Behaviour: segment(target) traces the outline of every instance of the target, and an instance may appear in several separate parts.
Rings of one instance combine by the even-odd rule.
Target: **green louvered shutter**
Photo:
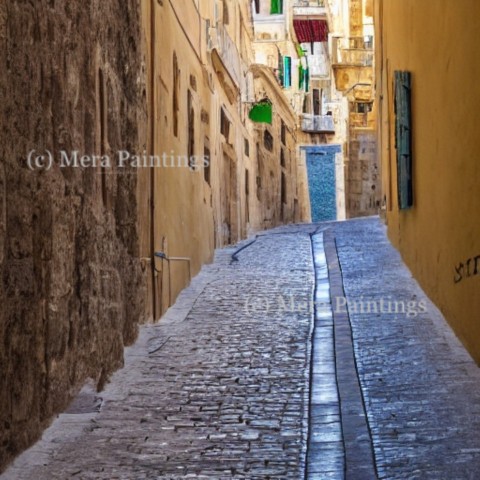
[[[290,56],[287,56],[283,57],[284,64],[284,68],[283,85],[286,88],[291,87],[292,83],[292,74],[291,70],[292,60]]]
[[[304,87],[305,78],[304,69],[301,63],[300,62],[298,67],[299,83],[299,90],[302,90]]]
[[[282,14],[283,12],[283,0],[271,0],[271,14]]]
[[[298,68],[299,74],[299,89],[304,91],[307,92],[309,91],[310,77],[309,72],[309,68],[304,68],[302,64],[300,63]]]
[[[403,71],[395,71],[394,75],[395,85],[396,142],[397,159],[398,193],[399,209],[407,209],[413,207],[413,170],[412,147],[412,124],[411,101],[411,73]]]

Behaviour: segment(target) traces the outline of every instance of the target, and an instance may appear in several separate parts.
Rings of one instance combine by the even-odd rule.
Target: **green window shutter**
[[[300,63],[298,68],[299,74],[299,88],[301,91],[304,87],[305,76],[304,75],[304,70],[302,64]]]
[[[272,124],[272,116],[273,118],[272,109],[272,105],[269,101],[264,101],[256,104],[252,107],[249,114],[249,118],[253,121],[257,123],[265,123]]]
[[[396,120],[395,143],[397,155],[397,170],[398,200],[400,209],[407,209],[413,207],[413,170],[412,147],[412,123],[411,100],[411,73],[403,71],[395,71],[394,75],[395,87],[395,110]]]
[[[283,12],[283,0],[271,0],[271,9],[270,13],[273,14],[282,14]]]
[[[309,85],[310,81],[309,70],[308,65],[305,69],[302,64],[301,62],[299,65],[299,89],[304,91],[307,92],[309,91]]]
[[[283,70],[284,74],[283,75],[283,86],[286,88],[291,87],[292,83],[291,76],[291,69],[292,61],[291,57],[287,56],[283,57]]]

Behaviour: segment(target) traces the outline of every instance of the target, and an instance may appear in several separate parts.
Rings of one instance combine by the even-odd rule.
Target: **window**
[[[190,162],[194,161],[193,156],[194,158],[195,152],[195,128],[194,119],[195,121],[193,103],[191,91],[188,90],[187,102],[188,116],[188,155]]]
[[[230,131],[230,127],[231,123],[226,114],[224,108],[221,108],[221,110],[220,127],[221,133],[225,138],[228,144],[229,143]]]
[[[286,126],[283,120],[281,122],[281,141],[283,145],[286,145]]]
[[[173,126],[174,136],[178,137],[178,127],[179,99],[179,88],[180,74],[178,66],[178,61],[176,53],[174,51],[173,56],[173,97],[172,95],[173,101]]]
[[[245,156],[249,157],[250,155],[250,143],[248,139],[246,137],[244,140],[244,152]]]
[[[190,86],[192,89],[192,90],[196,92],[197,90],[197,81],[195,75],[190,75]]]
[[[310,102],[308,101],[308,97],[307,94],[304,98],[303,102],[302,111],[304,113],[310,113]]]
[[[281,200],[282,204],[287,204],[287,183],[286,176],[284,172],[282,172],[281,175]]]
[[[250,184],[249,171],[247,168],[245,171],[245,186],[246,206],[246,220],[247,224],[250,220],[249,210],[249,204]]]
[[[229,23],[229,17],[228,2],[229,1],[225,0],[223,2],[223,23],[224,25],[228,25]]]
[[[305,59],[305,57],[303,57],[299,65],[299,90],[303,90],[306,92],[310,91],[309,90],[309,85],[310,81],[309,70],[308,65]]]
[[[398,191],[398,200],[400,209],[407,209],[413,206],[413,172],[412,149],[412,129],[411,106],[411,73],[403,71],[395,71],[395,101],[396,129],[395,142],[397,153]]]
[[[354,112],[357,113],[362,113],[362,114],[371,112],[373,109],[373,102],[356,102],[354,105]]]
[[[285,152],[283,148],[281,150],[280,157],[280,161],[281,167],[286,167],[285,154]]]
[[[260,145],[258,142],[256,145],[257,162],[256,191],[256,195],[258,200],[261,201],[262,199],[262,177],[264,174],[264,170],[263,159],[261,155]]]
[[[313,89],[313,114],[319,116],[317,115],[321,115],[321,101],[320,90],[318,89]]]
[[[204,169],[204,180],[209,184],[207,185],[211,185],[210,166],[211,168],[211,158],[208,138],[205,139],[204,152],[204,159],[205,161],[203,171]]]
[[[269,152],[273,151],[273,137],[269,131],[265,129],[264,134],[264,146]]]
[[[292,72],[291,70],[292,60],[290,56],[286,56],[284,57],[283,58],[283,72],[282,70],[283,76],[282,74],[283,80],[283,85],[286,89],[292,86]]]

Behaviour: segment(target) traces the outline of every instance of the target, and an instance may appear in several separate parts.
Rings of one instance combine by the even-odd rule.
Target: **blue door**
[[[337,219],[336,181],[335,153],[331,152],[320,153],[307,151],[307,166],[312,216],[312,221],[315,222],[329,221]]]

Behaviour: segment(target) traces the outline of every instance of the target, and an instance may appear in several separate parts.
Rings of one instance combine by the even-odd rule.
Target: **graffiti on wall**
[[[461,283],[463,280],[480,275],[480,255],[470,258],[465,262],[460,262],[455,268],[455,273],[454,280],[455,284]]]

